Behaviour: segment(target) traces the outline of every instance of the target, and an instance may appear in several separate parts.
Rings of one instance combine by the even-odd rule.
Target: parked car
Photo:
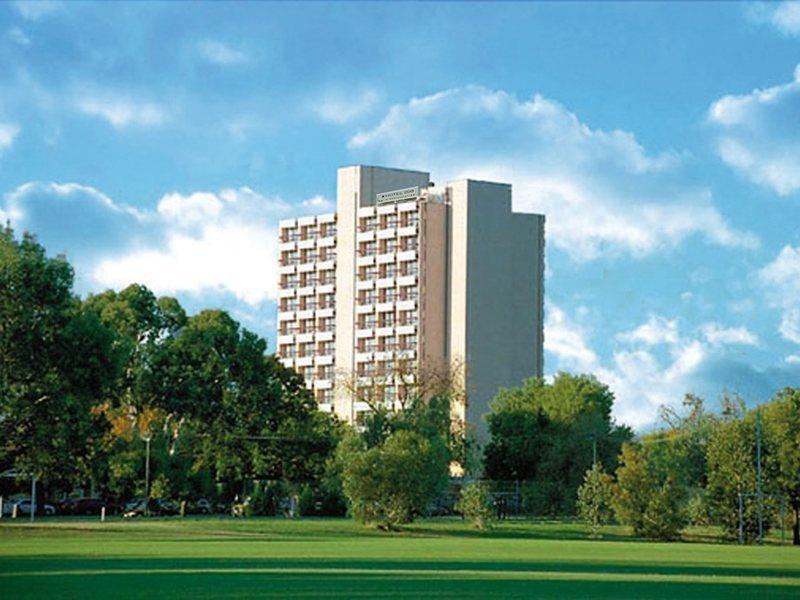
[[[151,499],[148,501],[142,497],[131,501],[126,504],[123,510],[123,518],[133,518],[144,515],[147,513],[152,516],[170,516],[179,514],[179,508],[174,502],[163,499]]]
[[[113,514],[115,511],[115,506],[111,502],[98,498],[69,498],[58,504],[58,510],[60,514],[69,515],[82,515],[87,516],[100,515],[103,507],[106,507],[107,514]]]
[[[187,503],[187,510],[190,514],[194,514],[209,515],[213,513],[213,505],[207,498],[201,498],[195,501],[191,501]]]
[[[31,514],[31,500],[28,498],[23,498],[4,502],[3,511],[3,515],[12,515],[14,505],[17,505],[17,515],[19,516]],[[37,502],[34,508],[36,515],[52,516],[56,514],[56,508],[50,504]]]

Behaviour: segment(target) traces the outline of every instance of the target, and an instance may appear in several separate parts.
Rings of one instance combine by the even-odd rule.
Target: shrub
[[[390,529],[401,523],[407,523],[416,518],[444,487],[448,479],[448,455],[446,446],[439,438],[427,439],[414,431],[399,431],[390,435],[383,445],[358,450],[356,445],[348,446],[349,453],[343,471],[343,490],[350,502],[352,513],[358,521]]]
[[[487,484],[482,482],[473,482],[463,487],[459,495],[459,499],[455,505],[455,510],[473,523],[476,528],[481,529],[489,528],[493,514],[491,496],[489,488]]]
[[[599,537],[600,527],[611,519],[611,498],[613,483],[611,476],[607,474],[599,463],[594,463],[591,469],[587,470],[582,484],[578,490],[577,506],[579,515],[588,525],[591,537]]]

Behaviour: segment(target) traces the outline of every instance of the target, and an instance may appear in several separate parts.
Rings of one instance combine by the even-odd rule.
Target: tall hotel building
[[[398,407],[408,389],[423,374],[462,365],[464,398],[453,411],[483,438],[488,404],[500,388],[519,385],[525,378],[542,375],[544,216],[512,212],[510,185],[462,179],[436,188],[425,172],[354,165],[337,170],[337,213],[280,221],[280,280],[278,326],[278,353],[284,364],[302,373],[322,409],[355,423],[376,399]]]

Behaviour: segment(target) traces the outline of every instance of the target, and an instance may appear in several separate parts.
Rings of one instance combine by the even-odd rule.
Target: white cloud
[[[198,50],[202,58],[211,63],[222,66],[229,66],[242,64],[248,62],[249,58],[247,54],[240,50],[231,47],[219,41],[207,40],[198,43]]]
[[[30,45],[31,41],[30,39],[21,28],[17,27],[13,27],[7,31],[7,37],[14,42],[22,46],[26,46]]]
[[[782,309],[782,316],[778,331],[786,339],[792,342],[800,344],[800,247],[785,245],[773,261],[764,266],[758,273],[758,278],[766,289],[769,303],[774,307]]]
[[[140,126],[154,126],[165,123],[167,116],[163,107],[153,102],[140,100],[130,97],[102,91],[93,92],[85,92],[76,100],[76,107],[82,112],[90,116],[98,117],[106,121],[116,129],[123,129],[131,125]]]
[[[780,195],[788,195],[800,189],[800,123],[797,117],[800,106],[800,66],[797,67],[791,82],[763,89],[757,89],[747,94],[723,96],[711,105],[708,117],[717,134],[717,150],[723,161],[753,182],[771,189]]]
[[[789,355],[785,357],[785,362],[789,364],[800,364],[800,355],[799,355],[793,354],[795,355]]]
[[[313,112],[322,120],[338,124],[344,124],[366,115],[375,109],[380,99],[380,94],[374,90],[368,89],[360,92],[346,91],[348,92],[334,91],[328,92],[314,102],[311,107]]]
[[[63,7],[63,3],[55,0],[39,0],[35,1],[29,0],[19,0],[14,3],[15,8],[22,17],[27,20],[35,21],[47,16],[61,11]]]
[[[610,254],[625,254],[639,257],[677,245],[690,236],[699,235],[714,245],[753,248],[759,243],[754,235],[733,229],[712,202],[710,191],[686,187],[677,175],[682,156],[672,151],[651,156],[629,132],[592,129],[559,103],[539,96],[521,102],[512,94],[475,86],[447,90],[391,107],[379,124],[350,138],[349,148],[371,161],[433,170],[435,177],[502,180],[513,184],[515,210],[547,214],[548,243],[582,262]]]
[[[564,369],[573,369],[586,372],[591,371],[597,364],[597,356],[590,348],[587,341],[588,334],[585,328],[573,320],[558,306],[548,303],[545,313],[546,317],[545,325],[544,348],[559,358],[559,366]]]
[[[668,320],[662,317],[655,315],[651,315],[647,321],[633,330],[628,332],[624,332],[617,335],[618,340],[630,343],[640,342],[648,346],[664,344],[675,344],[678,340],[678,327],[677,320]]]
[[[768,24],[773,26],[786,36],[795,36],[800,34],[800,2],[790,1],[782,1],[780,2],[765,2],[751,3],[746,5],[746,9],[748,17],[755,22]]]
[[[759,343],[756,335],[751,332],[745,327],[726,327],[716,323],[706,323],[700,328],[703,336],[707,342],[714,346],[727,345],[744,345],[755,346]]]
[[[757,342],[756,338],[743,327],[724,327],[716,323],[706,323],[693,335],[681,335],[678,320],[651,314],[645,322],[630,330],[615,336],[616,344],[609,360],[601,360],[592,348],[590,332],[578,319],[571,317],[560,307],[548,303],[545,328],[545,349],[554,357],[556,365],[551,371],[564,369],[592,373],[609,386],[615,395],[614,415],[619,421],[638,428],[656,423],[660,406],[679,407],[686,392],[697,392],[699,387],[706,388],[704,380],[712,363],[720,358],[724,346],[730,344],[752,344]]]
[[[10,147],[19,133],[20,127],[14,123],[4,123],[0,122],[0,151]]]
[[[335,211],[335,203],[331,200],[321,195],[316,195],[302,202],[303,207],[319,212]]]
[[[796,344],[800,344],[800,308],[792,308],[786,310],[782,316],[778,331],[784,338]]]
[[[117,256],[104,258],[92,271],[93,279],[101,286],[122,287],[134,281],[143,283],[159,294],[226,292],[254,307],[266,299],[275,299],[277,287],[277,220],[293,212],[291,205],[279,199],[268,198],[249,188],[243,187],[217,192],[197,192],[186,195],[171,193],[162,197],[157,206],[157,225],[163,234],[154,242]]]

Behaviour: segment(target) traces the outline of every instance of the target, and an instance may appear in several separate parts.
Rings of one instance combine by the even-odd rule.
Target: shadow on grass
[[[760,585],[715,583],[586,581],[549,580],[535,581],[516,579],[512,576],[504,579],[459,579],[455,577],[436,577],[383,574],[377,575],[220,573],[206,574],[131,574],[91,575],[79,577],[16,577],[3,580],[4,594],[14,598],[41,597],[82,597],[149,598],[187,598],[246,597],[316,598],[320,597],[369,598],[445,597],[470,598],[500,597],[507,598],[551,597],[556,598],[651,598],[655,599],[692,598],[751,598],[756,594],[761,598],[797,598],[797,587],[780,585]]]
[[[557,573],[627,575],[713,577],[757,577],[775,579],[800,578],[800,560],[796,567],[740,566],[733,567],[712,565],[639,563],[606,561],[601,556],[596,559],[554,560],[448,560],[368,559],[355,557],[346,559],[320,558],[161,558],[92,558],[63,555],[0,558],[0,574],[23,574],[85,572],[126,572],[147,574],[165,570],[187,571],[220,570],[244,571],[261,569],[280,570],[338,570],[357,569],[367,571],[416,571],[447,576],[447,572]]]

